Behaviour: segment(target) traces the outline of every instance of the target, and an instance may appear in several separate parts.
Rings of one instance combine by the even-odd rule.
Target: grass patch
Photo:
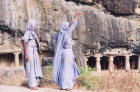
[[[78,88],[90,90],[94,90],[100,87],[101,86],[101,82],[99,78],[97,76],[93,75],[93,71],[97,70],[94,68],[87,67],[89,68],[86,69],[85,67],[81,67],[79,68],[80,72],[80,76],[77,81],[75,88]],[[46,66],[42,68],[43,74],[44,75],[42,80],[41,78],[40,85],[41,87],[45,87],[56,88],[60,88],[53,82],[52,81],[52,75],[53,67],[51,66]]]
[[[102,84],[101,81],[98,76],[93,75],[93,71],[97,70],[94,68],[92,68],[88,67],[87,69],[84,67],[80,67],[80,72],[81,74],[78,80],[78,85],[81,87],[83,87],[88,90],[95,90],[99,88],[100,88],[101,84]]]
[[[52,81],[52,75],[53,67],[51,66],[44,66],[43,68],[42,66],[43,77],[40,82],[40,86],[43,87],[56,88],[60,88],[53,82]]]
[[[104,91],[109,92],[140,92],[137,90],[140,90],[140,73],[137,73],[133,71],[127,72],[121,70],[117,71],[109,72],[106,71],[106,72],[97,73],[95,68],[89,68],[88,66],[87,70],[85,67],[81,67],[79,69],[80,71],[80,75],[78,79],[77,78],[77,82],[74,87],[76,89],[81,89],[81,90],[83,89],[95,91],[100,92]],[[52,82],[52,68],[53,70],[52,66],[46,66],[42,68],[43,73],[44,77],[43,78],[40,82],[41,87],[57,88],[57,89],[59,88],[56,84]]]

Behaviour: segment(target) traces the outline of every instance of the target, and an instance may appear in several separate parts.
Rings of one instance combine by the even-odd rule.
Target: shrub
[[[94,90],[100,87],[101,86],[101,82],[99,78],[97,76],[93,75],[93,71],[95,71],[95,68],[92,68],[88,67],[87,69],[84,67],[80,67],[80,71],[81,75],[80,74],[79,80],[79,82],[80,80],[79,85],[84,87],[88,90]]]

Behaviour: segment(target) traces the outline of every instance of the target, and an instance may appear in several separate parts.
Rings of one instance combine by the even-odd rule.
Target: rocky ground
[[[60,89],[46,88],[39,88],[39,90],[31,90],[25,87],[17,86],[8,86],[0,85],[0,92],[66,92],[68,91],[58,90]],[[75,89],[71,91],[68,92],[92,92],[94,91],[90,91],[80,90]]]

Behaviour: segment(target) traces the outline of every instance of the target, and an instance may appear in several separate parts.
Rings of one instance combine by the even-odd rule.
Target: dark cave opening
[[[14,56],[11,52],[10,54],[0,54],[0,66],[3,67],[7,67],[14,66]]]
[[[14,55],[13,53],[3,53],[5,54],[0,54],[0,67],[11,67],[15,66],[15,62]],[[22,54],[19,54],[19,66],[22,66],[23,65],[22,58]]]
[[[53,61],[54,51],[50,50],[42,50],[40,55],[41,65],[44,66],[52,66],[53,65]]]
[[[88,67],[95,68],[96,68],[96,58],[92,56],[90,58],[89,56],[87,63]]]
[[[107,56],[103,56],[102,58],[101,56],[101,61],[100,62],[101,66],[101,70],[108,70],[109,64],[108,58],[109,59]]]
[[[129,60],[130,64],[130,68],[133,69],[138,69],[138,56],[134,55],[130,56],[130,62]]]
[[[116,56],[115,58],[114,56],[114,61],[113,61],[115,68],[115,69],[120,70],[125,69],[125,56]]]

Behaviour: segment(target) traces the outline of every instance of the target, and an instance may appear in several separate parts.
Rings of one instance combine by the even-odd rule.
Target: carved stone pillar
[[[113,62],[114,58],[113,56],[110,56],[108,60],[109,60],[109,70],[110,72],[114,71],[114,66]]]
[[[18,67],[19,67],[19,56],[20,52],[17,52],[13,53],[14,55],[15,66]]]
[[[101,56],[99,55],[97,55],[96,58],[96,68],[97,72],[101,72],[101,68],[100,61]]]
[[[125,67],[126,71],[129,71],[130,69],[130,64],[129,59],[130,59],[129,55],[126,55],[125,58]]]

